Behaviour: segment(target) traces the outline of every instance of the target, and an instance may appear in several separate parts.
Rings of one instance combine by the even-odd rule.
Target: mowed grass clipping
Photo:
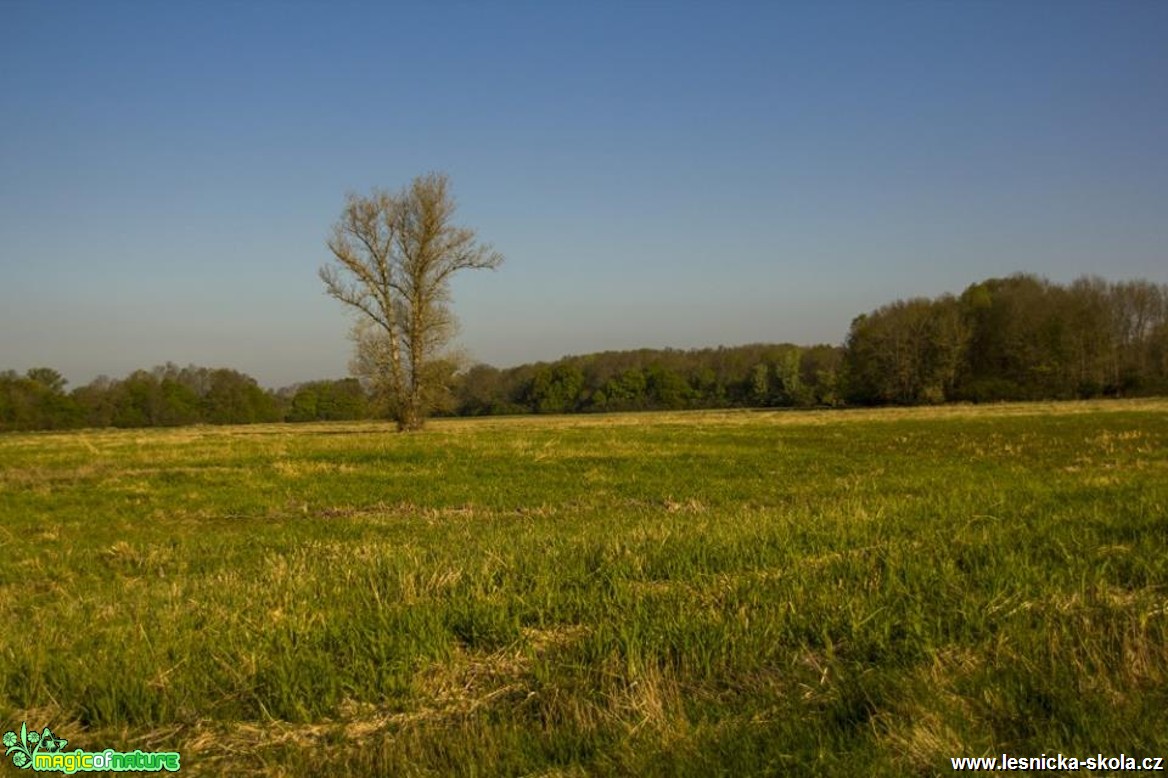
[[[890,775],[950,773],[949,757],[1001,754],[1168,755],[1168,401],[1144,401],[849,412],[725,412],[436,422],[422,435],[393,435],[385,424],[347,424],[3,435],[0,445],[0,727],[48,727],[78,748],[180,750],[183,773],[214,775]]]

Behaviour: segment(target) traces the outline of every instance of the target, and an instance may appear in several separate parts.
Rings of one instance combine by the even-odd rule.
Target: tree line
[[[859,404],[907,404],[968,401],[1067,399],[1168,393],[1168,287],[1143,280],[1110,282],[1098,277],[1082,277],[1065,286],[1032,275],[1019,274],[972,284],[959,296],[899,300],[854,319],[844,348],[848,403]]]
[[[260,387],[254,378],[233,369],[190,366],[181,368],[171,363],[148,370],[138,370],[117,381],[104,376],[67,393],[65,379],[51,368],[34,368],[22,376],[11,370],[0,373],[0,430],[39,430],[114,427],[169,427],[196,424],[245,424],[263,422],[357,419],[370,417],[369,402],[364,388],[355,378],[305,383],[274,391]]]
[[[455,412],[464,416],[525,413],[559,413],[776,406],[834,406],[842,404],[840,377],[844,350],[826,345],[803,347],[792,344],[757,344],[742,346],[687,350],[653,349],[608,352],[564,358],[553,363],[528,364],[503,370],[478,364],[461,375],[454,392]]]
[[[699,350],[642,350],[567,357],[551,364],[526,365],[503,370],[480,364],[463,373],[455,385],[454,410],[461,415],[512,413],[553,413],[729,407],[820,407],[1058,399],[1168,394],[1168,287],[1143,280],[1112,282],[1085,276],[1063,286],[1027,273],[975,283],[961,294],[896,301],[854,318],[844,346],[757,345]]]
[[[460,372],[453,363],[435,361],[444,373],[434,401],[435,414],[465,416],[744,407],[810,407],[1081,398],[1168,394],[1168,287],[1142,280],[1114,282],[1088,276],[1063,286],[1032,275],[1022,274],[975,283],[960,294],[895,301],[854,319],[844,345],[761,344],[688,350],[650,349],[605,352],[501,369],[480,363]],[[384,418],[391,410],[376,381],[368,377],[315,381],[271,391],[237,370],[168,364],[115,379],[103,377],[67,392],[65,379],[51,368],[0,372],[0,430],[63,429],[85,427],[138,427]]]

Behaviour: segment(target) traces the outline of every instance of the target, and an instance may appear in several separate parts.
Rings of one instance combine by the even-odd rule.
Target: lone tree
[[[374,381],[375,387],[386,399],[390,414],[402,432],[421,429],[450,369],[441,352],[453,336],[456,322],[449,308],[449,281],[453,274],[462,269],[495,268],[503,261],[502,255],[476,240],[475,231],[452,224],[456,207],[446,175],[433,173],[418,177],[396,195],[376,189],[367,198],[351,194],[327,244],[335,260],[320,269],[319,274],[329,294],[359,312],[359,320],[353,334],[358,346],[355,367]]]

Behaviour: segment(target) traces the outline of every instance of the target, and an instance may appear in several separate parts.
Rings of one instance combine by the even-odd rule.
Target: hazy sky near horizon
[[[607,349],[842,341],[853,316],[900,297],[958,292],[973,281],[1027,270],[1063,283],[1083,274],[1168,281],[1168,2],[797,2],[177,3],[0,1],[0,368],[56,367],[75,385],[168,361],[238,368],[269,386],[347,374],[349,318],[315,275],[347,192],[400,187],[427,170],[450,174],[463,222],[507,257],[499,271],[465,274],[453,284],[462,345],[474,358],[500,366]]]

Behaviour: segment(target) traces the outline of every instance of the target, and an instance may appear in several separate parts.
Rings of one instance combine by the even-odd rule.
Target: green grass
[[[3,435],[0,446],[0,729],[49,726],[73,747],[180,750],[184,772],[212,775],[564,775],[949,774],[949,757],[999,754],[1168,755],[1168,401],[1145,401],[822,413],[729,412],[435,422],[423,435],[397,436],[380,424],[347,424]]]

